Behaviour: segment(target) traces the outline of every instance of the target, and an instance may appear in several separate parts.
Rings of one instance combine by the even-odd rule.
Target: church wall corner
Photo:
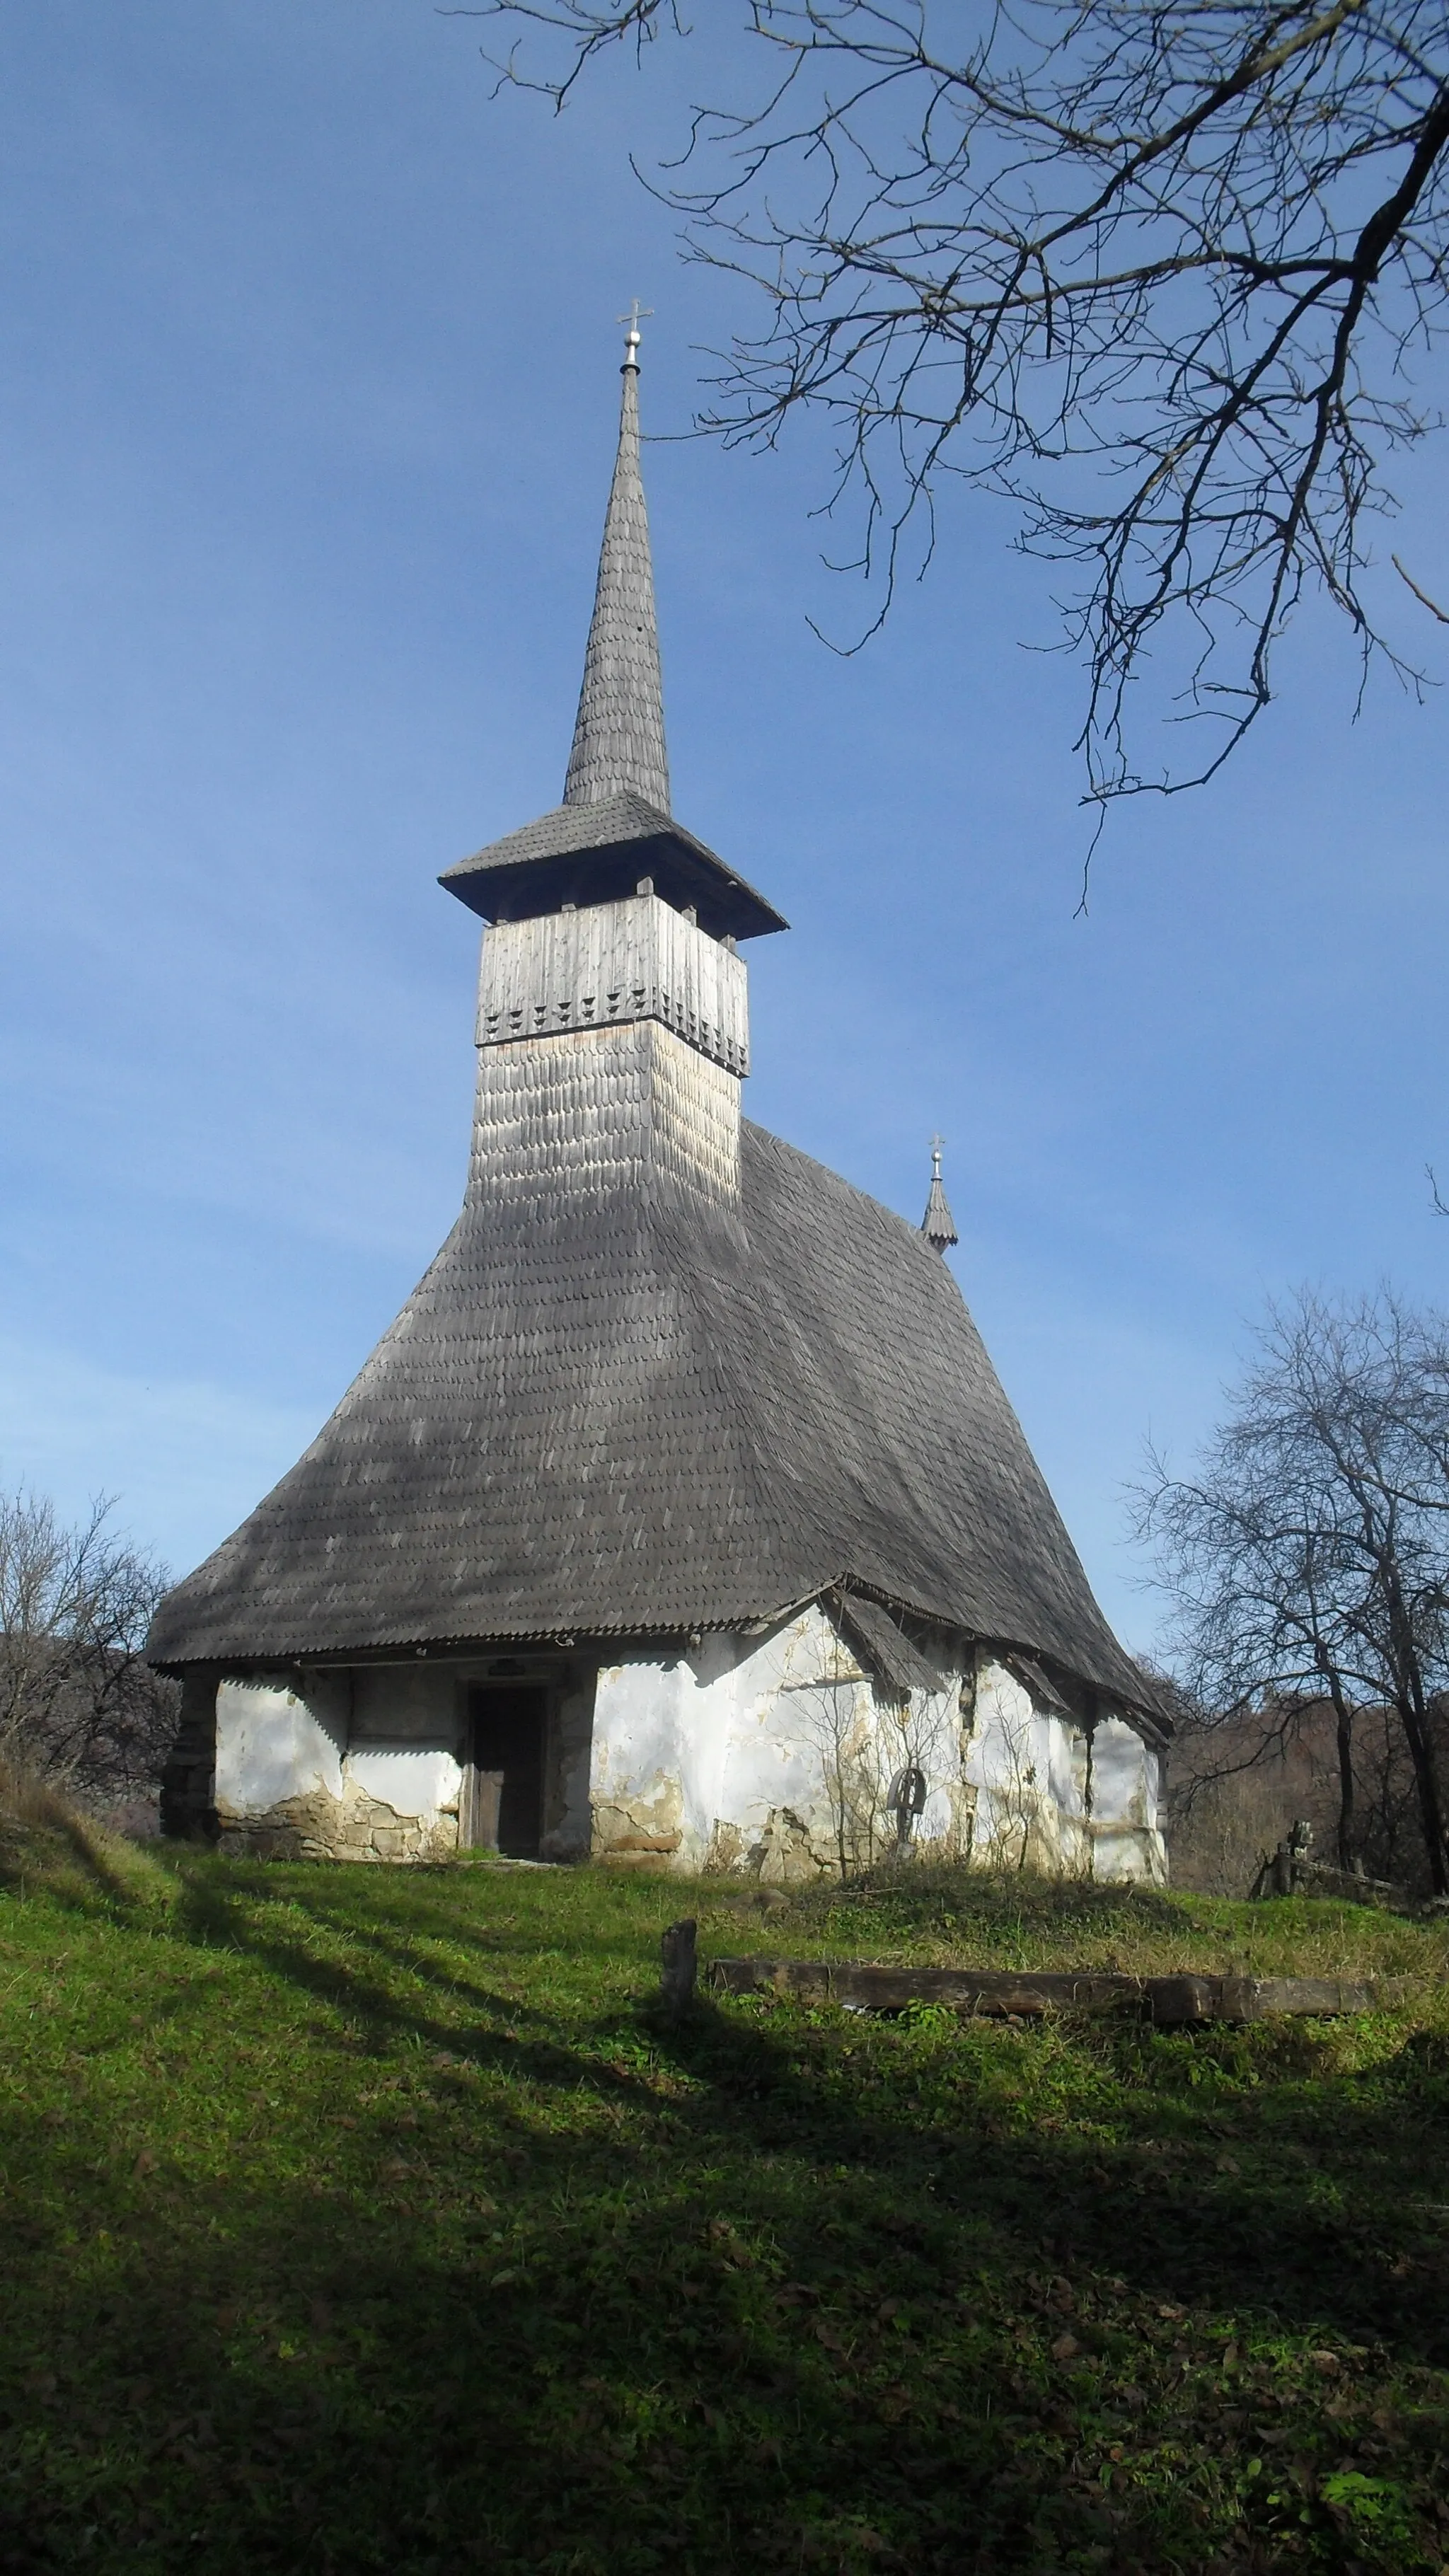
[[[922,1845],[941,1857],[964,1857],[970,1846],[972,1798],[960,1779],[960,1659],[943,1669],[939,1692],[917,1692],[906,1708],[880,1688],[823,1604],[816,1600],[757,1635],[710,1635],[687,1652],[627,1657],[600,1670],[591,1789],[594,1857],[649,1868],[749,1876],[768,1882],[806,1883],[878,1860],[895,1836],[887,1800],[891,1780],[906,1764],[923,1759],[931,1787],[921,1825]]]
[[[976,1716],[966,1772],[978,1794],[974,1857],[987,1864],[1074,1877],[1166,1883],[1167,1860],[1158,1802],[1159,1757],[1143,1735],[1115,1710],[1102,1706],[1091,1723],[1039,1705],[1024,1681],[987,1647],[977,1651]]]
[[[172,1839],[215,1841],[218,1830],[215,1801],[218,1671],[210,1665],[188,1667],[182,1678],[181,1707],[177,1731],[167,1755],[160,1786],[159,1819],[161,1834]]]

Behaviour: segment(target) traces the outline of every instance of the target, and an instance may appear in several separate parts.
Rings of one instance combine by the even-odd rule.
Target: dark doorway
[[[472,1763],[471,1830],[467,1838],[474,1847],[494,1847],[504,1856],[538,1859],[543,1825],[543,1772],[547,1698],[542,1688],[523,1686],[488,1686],[472,1688],[469,1695]]]

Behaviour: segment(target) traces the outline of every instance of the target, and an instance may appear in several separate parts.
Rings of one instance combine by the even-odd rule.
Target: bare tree
[[[730,37],[710,30],[724,102],[699,107],[649,182],[684,216],[692,255],[750,279],[769,304],[766,324],[724,351],[704,424],[735,440],[772,443],[793,412],[822,413],[836,436],[829,508],[855,497],[864,514],[854,565],[882,578],[882,616],[899,571],[930,558],[941,478],[952,473],[1017,505],[1022,546],[1073,568],[1061,608],[1089,676],[1082,735],[1089,802],[1209,778],[1270,699],[1273,650],[1304,590],[1321,590],[1348,617],[1366,662],[1376,649],[1413,685],[1419,677],[1376,630],[1363,591],[1367,511],[1393,506],[1383,477],[1390,454],[1436,425],[1410,375],[1442,327],[1449,266],[1449,15],[1425,0],[1023,0],[968,8],[950,0],[739,0]],[[511,51],[488,55],[502,79],[563,103],[602,54],[692,32],[678,0],[479,0]],[[1187,756],[1147,774],[1125,736],[1128,706],[1207,722]]]
[[[1039,1835],[1043,1804],[1036,1763],[1033,1720],[1002,1711],[992,1732],[993,1770],[987,1787],[989,1831],[982,1838],[983,1846],[991,1850],[997,1865],[1025,1873],[1032,1858],[1033,1845]]]
[[[155,1779],[175,1722],[175,1690],[143,1661],[143,1644],[155,1608],[170,1579],[165,1570],[111,1529],[112,1504],[97,1500],[83,1525],[67,1528],[47,1501],[21,1491],[0,1497],[0,1756],[89,1789],[118,1793]]]
[[[1244,1717],[1257,1721],[1241,1765],[1296,1726],[1304,1710],[1327,1699],[1334,1709],[1340,1772],[1340,1860],[1351,1867],[1354,1854],[1354,1732],[1358,1710],[1390,1710],[1412,1770],[1420,1831],[1434,1890],[1449,1893],[1449,1853],[1437,1741],[1437,1696],[1449,1679],[1449,1321],[1410,1311],[1387,1292],[1358,1303],[1332,1304],[1307,1292],[1270,1316],[1251,1367],[1193,1477],[1176,1479],[1156,1456],[1138,1496],[1138,1531],[1155,1547],[1157,1580],[1172,1604],[1180,1678],[1199,1705],[1241,1736]]]
[[[911,1846],[902,1844],[891,1787],[909,1772],[917,1773],[927,1792],[955,1782],[960,1770],[960,1736],[954,1689],[900,1697],[862,1680],[857,1673],[843,1673],[797,1689],[796,1720],[816,1754],[838,1870],[843,1881],[872,1867],[889,1852],[902,1859]]]
[[[800,1691],[796,1703],[797,1719],[819,1762],[821,1782],[841,1882],[872,1865],[884,1841],[887,1778],[876,1710],[860,1682],[853,1677],[823,1680]]]

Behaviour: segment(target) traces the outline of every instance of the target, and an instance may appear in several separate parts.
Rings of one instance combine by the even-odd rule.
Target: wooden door
[[[470,1690],[472,1778],[470,1843],[475,1847],[492,1847],[505,1856],[538,1859],[543,1825],[543,1778],[546,1714],[546,1693],[537,1686],[485,1685]]]

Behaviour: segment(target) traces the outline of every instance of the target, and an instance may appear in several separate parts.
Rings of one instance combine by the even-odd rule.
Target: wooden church
[[[182,1725],[164,1783],[164,1826],[264,1855],[413,1860],[484,1846],[515,1857],[804,1879],[905,1847],[1100,1877],[1163,1877],[1159,1797],[1164,1725],[1147,1682],[1109,1630],[943,1256],[956,1239],[937,1166],[920,1230],[740,1114],[750,1040],[744,944],[786,928],[772,904],[672,817],[638,423],[638,328],[626,343],[620,437],[563,804],[448,871],[440,882],[483,921],[476,1105],[465,1203],[445,1246],[311,1447],[237,1531],[161,1605],[147,1652],[184,1683]]]

